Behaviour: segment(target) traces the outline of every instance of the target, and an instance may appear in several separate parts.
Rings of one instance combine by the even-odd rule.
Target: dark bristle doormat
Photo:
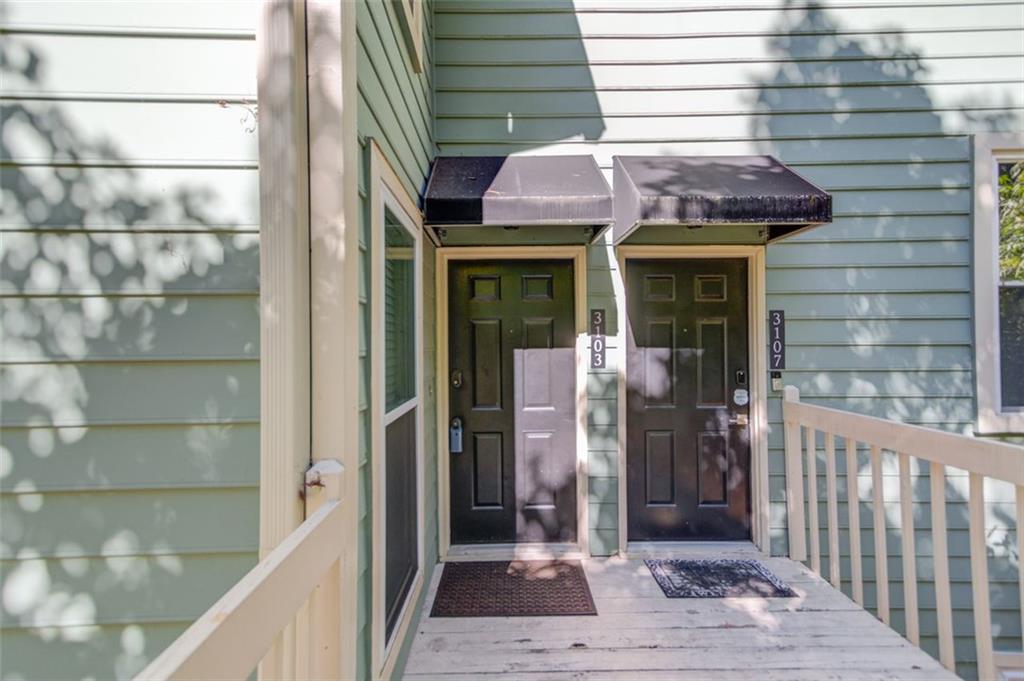
[[[579,561],[497,561],[493,562],[457,562],[445,563],[430,617],[497,617],[597,615],[596,609],[584,571]]]
[[[733,559],[699,560],[658,559],[644,561],[664,593],[668,598],[729,598],[738,597],[787,598],[797,596],[794,592],[758,561]]]

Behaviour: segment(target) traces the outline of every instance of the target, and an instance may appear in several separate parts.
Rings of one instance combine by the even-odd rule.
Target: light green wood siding
[[[1015,1],[787,3],[751,1],[738,6],[678,2],[568,1],[452,2],[436,3],[436,139],[442,154],[593,154],[610,179],[611,158],[617,154],[773,154],[834,195],[835,223],[768,249],[768,307],[787,310],[789,382],[800,387],[805,400],[954,431],[971,431],[975,420],[971,308],[971,132],[1024,130],[1024,4]],[[614,551],[618,544],[615,369],[589,376],[590,538],[594,553]],[[995,501],[990,506],[993,597],[998,647],[1019,647],[1016,584],[1005,557],[1017,549],[1010,509]],[[957,645],[963,659],[973,658],[969,591],[963,480],[951,481],[950,521]],[[772,551],[786,551],[780,406],[775,398],[769,405]],[[607,244],[590,248],[589,305],[609,312],[609,334],[615,333],[614,257]],[[921,585],[925,648],[936,650],[932,586]],[[917,508],[921,576],[930,575],[927,503]],[[863,507],[865,574],[873,580],[869,508]],[[890,535],[891,575],[900,576],[898,530]],[[899,583],[893,593],[897,628],[903,624]],[[870,485],[866,456],[861,461],[862,486]],[[890,524],[898,524],[898,509],[889,508]],[[969,677],[975,671],[969,662],[958,670]],[[895,470],[887,470],[887,483],[895,488]],[[868,602],[874,606],[874,583],[868,584]],[[925,499],[928,481],[915,481]]]
[[[0,569],[3,583],[0,613],[0,651],[4,679],[128,678],[134,675],[255,563],[258,537],[259,385],[257,141],[253,108],[256,99],[255,4],[248,2],[13,2],[0,9],[3,27],[0,241],[0,426]]]
[[[371,353],[383,346],[383,339],[370,335],[370,234],[367,176],[369,172],[368,138],[372,138],[380,147],[414,202],[418,202],[434,152],[433,134],[431,6],[425,6],[424,45],[424,67],[422,73],[413,72],[407,47],[402,35],[396,8],[390,0],[358,0],[357,7],[358,132],[360,141],[361,164],[359,184],[361,227],[360,237],[361,263],[360,323],[361,411],[360,465],[361,469],[361,514],[359,536],[358,675],[361,680],[370,676],[370,628],[372,525],[370,504],[370,458],[383,453],[383,443],[370,442]],[[435,343],[433,317],[433,249],[424,240],[424,350],[424,384],[420,393],[424,398],[426,434],[424,445],[426,449],[427,570],[436,562],[436,433],[433,408],[433,360]]]

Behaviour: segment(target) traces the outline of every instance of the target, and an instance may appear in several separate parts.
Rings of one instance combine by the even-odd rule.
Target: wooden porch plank
[[[835,681],[892,681],[893,675],[888,671],[873,671],[859,670],[848,672],[829,667],[796,669],[765,670],[755,673],[726,670],[635,670],[630,672],[629,678],[634,681],[663,681],[667,678],[700,681],[738,681],[742,679],[756,679],[760,681],[820,681],[825,678]],[[624,675],[619,671],[591,671],[580,672],[537,672],[525,671],[516,673],[516,678],[540,678],[546,681],[622,681]],[[508,675],[502,672],[473,672],[465,673],[455,671],[438,674],[430,673],[407,673],[405,678],[417,681],[442,681],[464,678],[470,679],[503,677]],[[900,671],[900,681],[934,681],[935,677],[932,671],[907,669]]]
[[[767,557],[751,553],[798,593],[797,598],[665,599],[642,561],[619,558],[589,559],[583,561],[599,613],[596,617],[502,618],[420,618],[406,668],[409,680],[478,677],[569,679],[658,679],[662,678],[721,679],[937,679],[953,678],[939,664],[801,564],[787,559]],[[428,614],[441,571],[437,570],[431,583],[424,612]],[[686,557],[713,557],[712,549],[701,547]]]

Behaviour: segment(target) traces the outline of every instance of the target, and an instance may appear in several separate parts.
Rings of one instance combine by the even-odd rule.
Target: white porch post
[[[318,673],[348,679],[356,676],[356,609],[358,493],[358,244],[355,3],[332,0],[264,0],[257,34],[260,168],[261,244],[261,414],[260,553],[261,560],[305,519],[301,493],[306,469],[319,460],[334,459],[344,464],[339,493],[345,512],[342,559],[316,591],[317,607],[300,611],[294,624],[287,627],[260,665],[261,678],[294,678]],[[315,627],[317,636],[311,637],[306,628]],[[316,641],[316,651],[306,648]]]
[[[258,67],[260,225],[260,484],[259,557],[261,561],[304,520],[304,511],[301,493],[310,459],[309,374],[309,247],[307,163],[305,24],[304,2],[279,1],[262,3],[257,33]],[[293,624],[286,627],[260,665],[261,678],[287,678],[293,676],[297,633]]]
[[[346,547],[336,577],[336,593],[324,592],[323,597],[337,600],[337,618],[332,622],[312,623],[316,627],[337,626],[337,633],[319,640],[337,640],[336,650],[318,650],[311,663],[311,672],[338,670],[338,678],[350,679],[356,676],[357,599],[359,478],[359,360],[358,356],[359,300],[358,144],[356,128],[356,48],[355,3],[332,0],[307,0],[306,13],[307,40],[310,245],[310,329],[312,380],[312,460],[336,459],[344,465],[340,497],[346,509],[344,536],[337,538]]]

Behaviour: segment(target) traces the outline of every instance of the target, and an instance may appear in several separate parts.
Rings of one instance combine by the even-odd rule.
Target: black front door
[[[749,496],[749,388],[746,260],[738,259],[628,260],[626,271],[627,312],[627,452],[628,540],[745,539],[750,537]]]
[[[449,445],[452,450],[451,427],[461,424],[461,452],[449,451],[451,530],[452,543],[516,542],[560,542],[576,540],[576,390],[573,267],[571,261],[454,261],[449,268]]]

